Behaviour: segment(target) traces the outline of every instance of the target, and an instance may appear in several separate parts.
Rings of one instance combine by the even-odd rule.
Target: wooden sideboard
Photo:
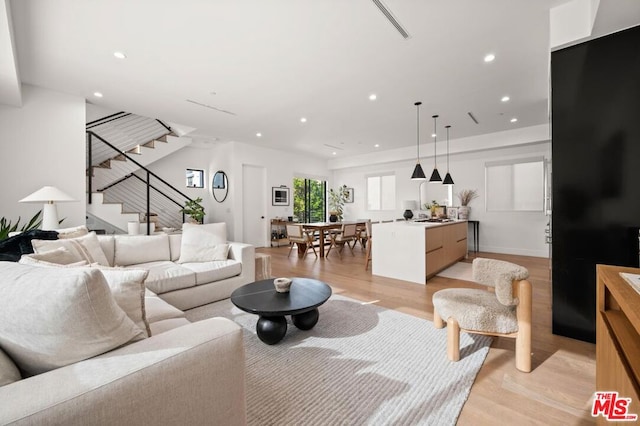
[[[640,274],[640,269],[605,265],[596,265],[597,283],[596,348],[596,392],[617,391],[620,398],[632,398],[628,413],[640,414],[640,294],[623,278],[618,274],[622,272]],[[598,416],[598,424],[612,424],[602,416]]]

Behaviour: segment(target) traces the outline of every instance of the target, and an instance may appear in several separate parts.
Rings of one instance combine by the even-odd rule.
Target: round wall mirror
[[[226,198],[228,194],[228,181],[226,173],[223,171],[217,171],[214,175],[212,181],[212,193],[214,198],[217,202],[222,203]]]

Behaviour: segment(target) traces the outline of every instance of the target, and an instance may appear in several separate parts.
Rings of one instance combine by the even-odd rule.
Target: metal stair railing
[[[156,187],[151,184],[151,177],[153,177],[179,195],[186,201],[193,201],[190,197],[183,193],[165,180],[141,164],[130,156],[126,151],[122,151],[106,140],[97,134],[90,130],[86,130],[87,138],[87,163],[88,175],[87,173],[88,203],[92,204],[93,183],[92,185],[93,171],[94,167],[92,163],[92,146],[94,138],[110,148],[119,155],[123,156],[137,166],[146,173],[146,179],[141,178],[133,173],[106,187],[97,190],[101,192],[133,176],[145,183],[146,191],[146,207],[147,229],[147,235],[150,234],[151,197],[150,190],[154,190],[182,208],[184,204],[181,204]],[[107,119],[111,117],[104,117]]]

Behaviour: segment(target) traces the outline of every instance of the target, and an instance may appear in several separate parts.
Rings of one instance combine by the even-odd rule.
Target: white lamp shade
[[[44,203],[55,202],[70,202],[77,201],[61,190],[55,187],[51,186],[44,186],[44,187],[22,199],[18,201],[27,203],[34,202]]]
[[[417,201],[415,200],[407,200],[403,201],[403,208],[406,210],[413,210],[417,209]]]

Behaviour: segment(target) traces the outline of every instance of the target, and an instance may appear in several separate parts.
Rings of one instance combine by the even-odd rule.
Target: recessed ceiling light
[[[515,118],[513,118],[509,121],[512,123],[514,123],[518,121],[518,119],[514,117]]]
[[[305,123],[307,122],[307,118],[303,117],[301,119],[300,117],[300,122]]]
[[[377,99],[377,95],[375,94],[370,94],[369,96],[369,100],[371,101],[375,101]]]
[[[333,153],[332,151],[332,155],[336,155],[338,154],[334,151]]]
[[[495,60],[495,55],[493,54],[487,54],[484,58],[484,62],[491,62]]]
[[[510,99],[510,97],[508,96],[503,96],[501,99],[502,102],[508,102]]]
[[[256,134],[257,137],[262,137],[262,133],[259,132],[257,133]]]
[[[103,94],[99,92],[94,92],[94,94],[92,94],[96,97],[101,98],[103,97]]]
[[[117,51],[113,53],[114,57],[118,58],[119,59],[125,59],[127,56],[123,52]]]
[[[434,133],[432,133],[431,136],[433,138],[435,138],[437,135]]]
[[[374,147],[377,148],[380,146],[379,144],[375,144]]]

